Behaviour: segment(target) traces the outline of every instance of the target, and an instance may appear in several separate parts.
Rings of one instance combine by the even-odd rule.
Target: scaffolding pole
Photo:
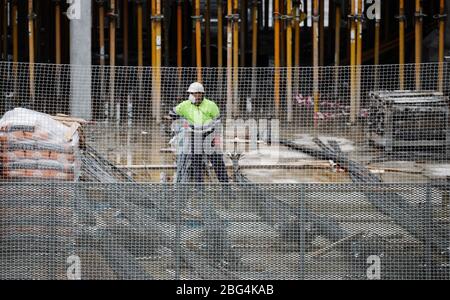
[[[294,79],[294,89],[295,93],[299,93],[299,85],[300,73],[299,75],[300,69],[299,71],[300,63],[300,24],[302,21],[303,13],[300,9],[301,2],[299,0],[295,0],[294,3],[295,16],[294,23],[294,32],[295,36],[294,47],[294,64],[295,68]]]
[[[18,60],[18,11],[17,0],[13,0],[12,3],[12,28],[13,50],[13,63],[14,61],[13,68],[14,90],[14,101],[18,99],[18,89],[17,84],[18,84],[17,80],[18,74],[18,64],[17,66]]]
[[[292,65],[292,31],[293,13],[293,9],[292,0],[287,0],[286,7],[286,18],[287,22],[286,31],[286,60],[287,74],[286,72],[287,78],[286,96],[287,108],[287,121],[292,123],[293,119],[292,86],[292,70],[293,72]]]
[[[123,0],[123,57],[124,65],[127,66],[129,65],[129,12],[128,1],[130,0]]]
[[[438,82],[438,91],[443,92],[444,67],[445,44],[445,24],[447,16],[445,13],[445,0],[440,0],[439,15],[435,16],[435,18],[439,20],[439,59]]]
[[[252,74],[251,97],[251,102],[255,101],[256,97],[257,74],[256,72],[258,53],[258,28],[259,30],[258,21],[258,0],[253,0],[252,5]]]
[[[55,2],[55,63],[57,64],[56,69],[55,84],[56,82],[56,100],[60,99],[61,85],[61,68],[60,64],[62,63],[61,58],[61,4],[59,0]]]
[[[201,24],[203,16],[201,14],[200,0],[195,0],[195,14],[193,18],[194,18],[195,24],[195,42],[196,56],[197,76],[197,80],[198,82],[202,82],[202,57],[201,28]]]
[[[110,73],[110,78],[109,85],[110,83],[109,93],[110,97],[109,106],[109,118],[111,122],[115,114],[115,77],[116,55],[116,25],[117,20],[116,7],[116,0],[110,0],[110,11],[108,12],[109,22],[109,35],[110,33],[109,39],[110,47],[109,51]]]
[[[361,71],[363,51],[363,13],[363,0],[358,0],[357,5],[357,44],[356,63],[357,67],[356,72],[357,70],[356,79],[356,113],[358,118],[360,112],[361,100]]]
[[[222,1],[218,1],[217,6],[217,20],[218,24],[217,33],[217,38],[218,58],[218,66],[219,68],[223,67],[223,12]],[[218,73],[221,75],[221,72]]]
[[[55,2],[55,63],[57,64],[61,64],[61,4],[59,0],[58,0],[56,1]]]
[[[336,98],[339,94],[339,78],[340,74],[339,70],[340,62],[340,57],[341,51],[340,53],[341,41],[341,25],[342,9],[340,4],[336,2],[335,15],[335,54],[334,59],[335,71],[334,90],[334,94]]]
[[[104,0],[99,0],[98,2],[97,0],[99,7],[98,6],[99,22],[99,62],[101,66],[105,65],[105,58],[106,54],[105,47],[105,31],[104,33],[105,27],[104,21],[105,19],[104,4]]]
[[[161,14],[161,0],[154,0],[155,4],[154,9],[155,15],[152,15],[152,19],[154,23],[154,30],[155,36],[153,39],[155,44],[152,48],[155,50],[154,59],[155,59],[153,68],[154,74],[154,85],[153,83],[154,97],[153,99],[154,103],[154,113],[153,117],[158,125],[161,121],[161,76],[162,54],[162,38],[161,40],[162,28],[161,24],[164,17]]]
[[[232,75],[233,63],[233,32],[232,28],[233,24],[232,3],[232,0],[228,0],[227,3],[227,17],[226,15],[227,21],[227,103],[226,107],[227,111],[227,119],[231,119],[233,116],[233,91],[232,93],[233,87]]]
[[[319,8],[319,0],[314,0],[313,9],[313,68],[313,87],[314,109],[314,128],[318,127],[319,116],[318,116],[320,108],[319,105],[320,98],[319,91],[319,61],[320,57],[319,48],[319,27],[320,23]]]
[[[205,9],[205,39],[206,47],[205,51],[206,67],[211,67],[211,15],[210,11],[211,5],[210,0],[206,0]]]
[[[143,5],[142,0],[139,0],[136,2],[137,6],[137,41],[138,61],[138,66],[141,67],[145,64],[143,59],[144,55],[143,40]]]
[[[278,120],[280,109],[280,17],[281,15],[279,9],[280,8],[279,4],[280,0],[274,0],[274,6],[273,10],[274,18],[274,65],[275,69],[274,80],[274,100],[275,116]]]
[[[222,92],[223,88],[222,87],[222,83],[223,77],[222,79],[223,55],[223,12],[222,1],[218,1],[217,4],[217,20],[218,24],[217,33],[217,52],[218,50],[217,62],[219,70],[218,73],[218,90],[220,94],[221,98],[222,98],[223,93]]]
[[[325,5],[324,1],[320,1],[319,8],[319,14],[320,18],[319,27],[319,40],[320,38],[319,47],[319,65],[324,67],[325,63],[325,23],[324,25],[325,19]]]
[[[233,105],[234,103],[233,111],[235,116],[237,116],[239,109],[239,22],[240,18],[239,11],[239,0],[234,0],[233,11],[235,16],[235,20],[233,23],[233,72],[234,70],[233,79]]]
[[[1,58],[6,61],[8,58],[8,37],[7,39],[8,31],[8,2],[7,0],[3,0],[2,3],[1,10],[2,8],[2,24],[1,22],[2,30],[2,34],[1,38],[2,44],[2,54]]]
[[[146,105],[143,103],[142,90],[143,70],[142,68],[144,64],[144,53],[143,30],[143,0],[137,0],[136,3],[137,25],[136,23],[137,29],[137,63],[138,67],[137,76],[137,85],[138,83],[137,92],[137,101],[139,106],[143,107]],[[128,105],[129,115],[133,115],[132,103],[129,101]]]
[[[378,68],[380,61],[380,33],[381,21],[379,17],[377,16],[375,20],[375,35],[374,54],[375,74],[375,89],[378,90],[379,84],[379,72]]]
[[[180,81],[181,79],[181,69],[183,65],[182,57],[183,45],[183,17],[182,8],[183,2],[179,0],[177,3],[177,58],[178,76]]]
[[[240,15],[241,19],[240,34],[240,54],[241,52],[240,59],[240,66],[242,67],[246,67],[246,60],[247,44],[248,20],[247,22],[248,16],[247,12],[248,6],[248,1],[246,0],[241,0]]]
[[[35,72],[34,68],[35,60],[35,34],[34,21],[36,17],[34,10],[34,5],[33,0],[28,0],[28,26],[29,48],[29,80],[30,102],[34,104],[35,98]]]
[[[423,19],[425,16],[423,13],[422,3],[421,0],[416,0],[415,24],[415,80],[415,84],[416,90],[421,90],[421,72],[422,52],[422,48],[423,26]]]
[[[18,7],[17,0],[13,0],[12,5],[12,26],[13,46],[13,62],[16,63],[18,62],[19,58],[18,59],[19,54],[18,45],[19,47],[18,34],[19,36],[18,27]],[[18,75],[17,74],[15,71],[15,75]],[[15,77],[17,80],[16,76]]]
[[[405,88],[404,72],[405,56],[405,24],[406,20],[405,11],[404,0],[400,0],[399,7],[399,14],[398,18],[399,22],[399,69],[399,84],[400,90],[404,90]]]
[[[356,21],[357,9],[357,4],[356,6],[358,0],[351,0],[351,11],[350,20],[351,24],[350,37],[350,52],[351,70],[350,68],[351,76],[351,88],[350,86],[351,102],[350,123],[355,124],[357,120],[357,107],[356,90],[357,86],[356,79],[356,64],[357,40],[356,36],[357,32],[357,25]]]

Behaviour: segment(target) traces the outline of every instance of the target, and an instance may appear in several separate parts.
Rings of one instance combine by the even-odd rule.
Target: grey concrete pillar
[[[91,67],[92,59],[91,45],[92,13],[92,1],[80,0],[67,0],[71,5],[67,11],[67,15],[70,20],[70,52],[71,74],[71,91],[70,106],[71,116],[78,117],[88,120],[92,119],[91,79],[92,73]]]

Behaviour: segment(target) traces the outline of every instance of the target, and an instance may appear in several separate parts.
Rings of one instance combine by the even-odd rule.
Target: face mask
[[[197,104],[199,102],[195,97],[195,96],[191,94],[189,97],[189,100],[192,102],[190,103]]]

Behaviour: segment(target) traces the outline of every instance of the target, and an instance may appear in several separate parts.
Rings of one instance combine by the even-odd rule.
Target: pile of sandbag
[[[6,113],[0,120],[0,180],[23,180],[36,179],[49,180],[78,181],[80,174],[79,143],[80,138],[78,130],[81,124],[74,122],[61,121],[56,118],[46,114],[22,108],[17,108]]]

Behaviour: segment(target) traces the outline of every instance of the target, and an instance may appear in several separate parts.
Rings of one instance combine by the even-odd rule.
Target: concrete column
[[[67,15],[70,20],[70,52],[71,74],[71,88],[70,111],[72,116],[92,120],[91,78],[91,65],[92,61],[91,52],[92,6],[91,1],[77,0],[68,0],[71,5],[67,11]]]

